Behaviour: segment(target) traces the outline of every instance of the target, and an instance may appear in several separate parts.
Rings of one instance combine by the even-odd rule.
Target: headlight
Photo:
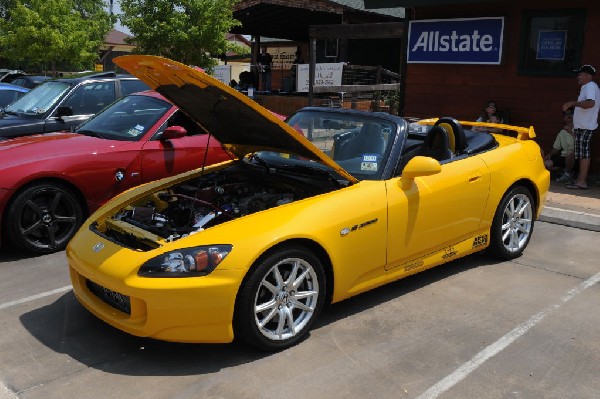
[[[140,267],[137,275],[145,277],[194,277],[207,275],[212,272],[229,253],[232,249],[232,245],[213,245],[190,248],[186,248],[168,252],[154,258],[150,260]]]

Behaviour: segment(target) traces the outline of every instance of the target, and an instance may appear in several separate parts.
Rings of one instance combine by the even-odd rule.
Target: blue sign
[[[407,63],[479,64],[500,64],[502,56],[504,17],[490,17],[484,18],[437,20],[422,20],[410,21],[407,52]]]
[[[539,31],[537,47],[537,53],[536,58],[543,60],[557,60],[561,61],[564,60],[565,50],[566,47],[567,31]]]

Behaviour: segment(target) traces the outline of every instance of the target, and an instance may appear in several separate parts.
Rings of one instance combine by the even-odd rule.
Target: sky
[[[120,4],[118,0],[114,0],[113,8],[113,12],[118,16],[121,12]],[[126,27],[122,26],[119,20],[115,26],[115,29],[124,32],[128,34],[131,34],[130,30]],[[105,7],[108,11],[109,9],[109,0],[105,0]]]

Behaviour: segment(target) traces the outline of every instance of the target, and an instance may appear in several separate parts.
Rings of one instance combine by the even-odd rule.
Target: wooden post
[[[314,97],[313,92],[316,68],[316,38],[311,38],[309,45],[309,82],[308,105],[313,106]]]

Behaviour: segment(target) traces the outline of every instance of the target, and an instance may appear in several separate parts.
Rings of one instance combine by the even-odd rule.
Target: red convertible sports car
[[[0,217],[2,228],[2,239],[30,252],[42,254],[63,249],[90,212],[121,192],[144,183],[229,159],[228,155],[221,147],[220,143],[169,102],[155,92],[144,92],[125,97],[83,124],[73,132],[50,133],[17,138],[0,142]]]

